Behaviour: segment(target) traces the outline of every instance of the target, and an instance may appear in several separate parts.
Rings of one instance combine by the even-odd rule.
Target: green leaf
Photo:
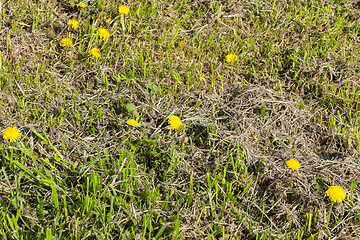
[[[267,107],[263,106],[260,111],[260,114],[263,116],[265,116],[266,108]]]
[[[21,163],[17,161],[14,161],[14,164],[22,171],[33,179],[36,180],[35,174],[34,176],[33,173]]]
[[[131,113],[137,110],[136,109],[135,107],[132,103],[128,103],[127,105],[126,103],[126,108],[129,113]]]
[[[149,95],[153,96],[159,92],[160,91],[157,85],[151,82],[150,82],[146,84],[146,93]]]
[[[55,206],[57,211],[59,211],[60,207],[59,206],[58,194],[57,193],[56,186],[51,186],[52,192],[53,202]]]

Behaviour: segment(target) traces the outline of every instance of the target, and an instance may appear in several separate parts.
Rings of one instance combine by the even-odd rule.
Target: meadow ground
[[[359,120],[360,104],[359,59],[360,1],[296,1],[181,0],[177,1],[157,0],[120,1],[86,0],[83,5],[74,0],[1,0],[0,6],[0,130],[4,133],[0,141],[0,235],[2,239],[283,239],[360,239],[360,213]],[[333,204],[326,192],[332,184],[345,188],[346,198]],[[9,142],[5,130],[15,126],[23,133],[17,141]],[[171,129],[167,120],[172,114],[180,117],[182,124],[177,130]],[[302,166],[291,174],[285,163],[290,159],[297,159]],[[129,6],[128,14],[119,14],[119,5]],[[133,127],[126,123],[130,119],[136,120],[140,126]]]

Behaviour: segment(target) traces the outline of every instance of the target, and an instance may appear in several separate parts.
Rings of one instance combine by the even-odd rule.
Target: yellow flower
[[[185,42],[184,41],[180,41],[179,44],[180,47],[184,47],[185,46]]]
[[[83,8],[87,7],[86,6],[86,4],[84,3],[79,3],[81,4],[76,4],[76,6]]]
[[[106,40],[110,37],[110,32],[106,29],[102,28],[101,27],[98,31],[100,38]]]
[[[79,22],[78,21],[74,19],[70,19],[67,24],[72,26],[73,29],[77,29],[79,25]]]
[[[22,134],[21,134],[20,130],[19,130],[15,127],[10,127],[6,129],[3,132],[3,139],[8,140],[11,142],[14,142],[20,138]]]
[[[129,12],[129,7],[125,5],[120,5],[118,10],[120,14],[122,14],[127,15]]]
[[[339,186],[330,186],[326,193],[327,193],[327,195],[333,203],[334,202],[341,202],[345,199],[346,195],[344,188],[343,188]]]
[[[92,48],[91,50],[91,54],[96,58],[100,58],[101,54],[99,49],[97,48]]]
[[[127,119],[127,124],[133,127],[137,127],[139,125],[137,121],[133,119],[129,119],[128,121]]]
[[[60,46],[64,47],[71,46],[72,45],[72,41],[68,38],[63,38],[60,42]]]
[[[292,169],[292,171],[298,170],[301,166],[299,161],[295,159],[291,159],[287,161],[286,164],[288,168]]]
[[[179,117],[175,116],[176,115],[171,115],[169,118],[168,122],[171,128],[171,129],[176,130],[182,125],[182,123]]]
[[[230,54],[226,56],[225,60],[230,63],[232,63],[236,61],[237,61],[238,57],[234,54]]]

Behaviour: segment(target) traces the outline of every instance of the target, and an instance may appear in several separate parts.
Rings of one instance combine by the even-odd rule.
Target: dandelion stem
[[[131,128],[130,138],[129,139],[129,143],[133,142],[132,141],[133,128],[132,130]]]
[[[333,205],[334,205],[334,202],[332,202],[328,216],[327,221],[326,228],[328,228],[328,226],[330,219],[331,214]]]
[[[125,26],[124,19],[124,15],[121,14],[120,17],[121,17],[121,21],[123,32],[125,32]]]
[[[293,171],[291,171],[291,188],[292,190],[293,182]]]
[[[14,155],[14,144],[10,143],[11,147],[10,164],[11,167],[14,167],[13,163]]]

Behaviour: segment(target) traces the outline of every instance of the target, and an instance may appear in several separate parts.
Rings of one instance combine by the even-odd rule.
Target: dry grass
[[[87,7],[82,9],[69,0],[39,1],[2,1],[0,36],[0,128],[16,126],[24,133],[19,144],[10,144],[3,139],[0,143],[0,201],[2,221],[0,235],[6,239],[232,239],[357,239],[359,235],[359,132],[358,58],[359,4],[355,2],[334,1],[309,2],[259,1],[147,1],[127,2],[131,13],[125,17],[126,32],[122,32],[116,1],[86,1]],[[340,185],[347,191],[345,202],[334,204],[328,229],[326,225],[331,202],[325,194],[330,185]],[[285,163],[290,157],[301,161],[301,168],[293,174],[293,188],[290,187],[290,175]],[[181,117],[183,125],[178,131],[169,130],[168,117],[173,114]],[[100,40],[96,34],[99,27],[109,28],[112,37],[107,41]],[[72,38],[74,46],[64,49],[57,44],[66,35]],[[79,19],[80,31],[74,31],[66,24],[69,19]],[[89,50],[94,47],[99,48],[103,56],[98,60],[92,58]],[[225,55],[235,53],[239,59],[231,65],[225,61]],[[139,128],[131,128],[125,123],[131,117],[141,123]]]

